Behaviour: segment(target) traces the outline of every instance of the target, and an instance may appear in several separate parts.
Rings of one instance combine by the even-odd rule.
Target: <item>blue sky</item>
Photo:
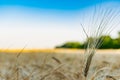
[[[67,41],[80,41],[84,40],[85,37],[81,34],[83,34],[80,25],[80,21],[83,21],[83,23],[88,24],[87,20],[85,21],[81,18],[83,18],[83,14],[86,14],[87,16],[84,15],[84,19],[87,19],[88,17],[88,12],[90,16],[93,7],[102,3],[103,5],[101,6],[106,7],[108,4],[109,6],[107,7],[112,7],[116,9],[116,10],[119,9],[120,0],[0,0],[0,45],[1,43],[0,48],[21,48],[25,46],[27,43],[27,48],[52,48],[57,45],[61,44]],[[117,31],[119,31],[120,29],[120,27],[116,28],[111,34],[113,37],[117,36]]]
[[[120,2],[120,0],[0,0],[0,5],[3,6],[12,6],[10,5],[14,6],[12,5],[17,6],[22,6],[34,8],[49,9],[64,10],[80,10],[82,8],[88,7],[94,5],[104,2],[113,2],[117,1]]]
[[[15,5],[19,6],[32,7],[36,8],[49,9],[53,9],[60,10],[58,9],[63,10],[78,10],[78,9],[93,5],[97,3],[101,2],[101,0],[1,0],[0,3],[2,5]]]

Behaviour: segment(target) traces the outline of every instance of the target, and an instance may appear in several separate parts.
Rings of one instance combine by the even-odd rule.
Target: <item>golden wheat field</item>
[[[46,50],[39,51],[41,50],[32,51],[34,50],[21,51],[21,52],[17,50],[8,51],[1,51],[0,54],[0,80],[84,80],[82,77],[82,71],[84,59],[83,59],[84,57],[83,50],[64,50],[60,49],[60,50]],[[90,71],[89,69],[87,80],[119,80],[120,78],[120,54],[120,50],[98,50],[92,60],[92,62],[90,66]]]

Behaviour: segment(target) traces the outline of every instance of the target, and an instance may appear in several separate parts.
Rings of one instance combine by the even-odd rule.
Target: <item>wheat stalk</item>
[[[100,47],[102,44],[105,38],[105,37],[100,39],[101,36],[105,33],[105,34],[109,34],[116,26],[117,25],[119,24],[119,21],[113,25],[114,24],[109,25],[111,24],[109,23],[114,23],[114,20],[119,16],[120,16],[120,14],[118,14],[118,12],[114,10],[109,8],[107,9],[98,8],[97,10],[99,10],[98,13],[99,13],[98,15],[95,9],[92,19],[93,17],[92,22],[93,20],[92,25],[92,26],[87,25],[89,26],[87,26],[88,30],[84,27],[87,27],[83,25],[85,24],[81,24],[81,26],[83,30],[83,31],[85,34],[88,40],[88,41],[87,45],[85,49],[85,53],[83,54],[87,55],[85,58],[84,65],[85,65],[83,69],[83,73],[85,78],[87,78],[88,74],[92,61],[93,58],[96,52],[96,49]],[[90,40],[90,38],[91,37],[94,39]],[[101,18],[98,17],[101,16]]]

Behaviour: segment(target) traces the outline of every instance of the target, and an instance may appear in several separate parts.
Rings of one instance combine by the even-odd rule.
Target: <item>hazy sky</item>
[[[87,16],[86,16],[83,17],[83,14],[90,15],[89,13],[91,13],[93,7],[98,5],[102,3],[103,5],[101,6],[105,7],[107,5],[106,4],[115,9],[120,9],[120,0],[0,0],[0,48],[23,48],[27,43],[27,48],[52,48],[57,45],[61,44],[67,41],[81,41],[85,38],[81,29],[80,22],[84,20],[81,18],[86,18],[87,20]],[[119,26],[115,26],[118,27],[110,34],[114,37],[118,36],[117,35],[117,31],[120,31],[120,27]],[[86,23],[88,22],[84,21],[85,24],[88,24]]]

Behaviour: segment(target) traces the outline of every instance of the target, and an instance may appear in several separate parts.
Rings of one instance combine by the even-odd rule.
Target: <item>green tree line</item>
[[[95,39],[100,41],[98,42],[102,45],[98,48],[101,49],[119,49],[120,47],[120,32],[118,32],[118,37],[116,38],[112,38],[111,36],[107,35],[99,36],[101,37],[97,38]],[[55,47],[58,48],[72,48],[81,49],[85,48],[87,44],[91,42],[91,44],[93,40],[94,42],[95,38],[91,37],[88,38],[88,39],[83,42],[67,42],[61,45]],[[102,42],[101,43],[101,41],[102,41]]]

